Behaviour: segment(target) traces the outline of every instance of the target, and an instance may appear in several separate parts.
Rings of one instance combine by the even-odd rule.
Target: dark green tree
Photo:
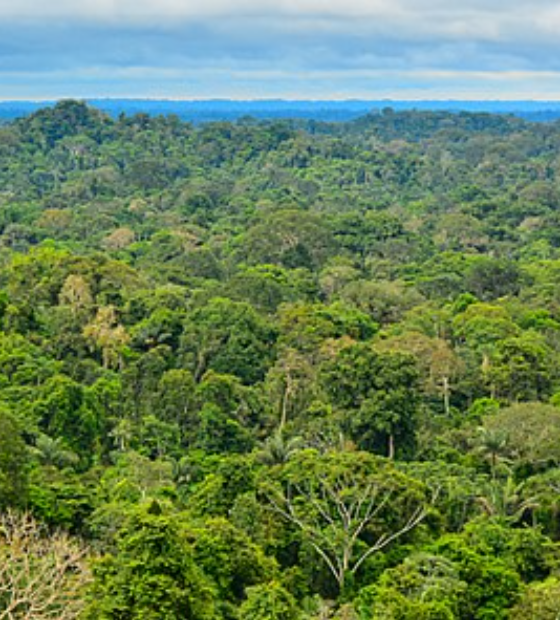
[[[415,445],[416,420],[419,402],[418,380],[419,374],[413,358],[407,354],[375,351],[370,344],[355,344],[341,349],[335,356],[324,364],[321,371],[321,380],[328,395],[334,406],[345,413],[345,427],[360,447],[381,453],[392,458],[396,455],[410,455]]]
[[[156,513],[162,511],[157,503],[153,503],[148,509],[133,515],[120,535],[116,554],[104,556],[94,566],[94,583],[92,587],[87,617],[102,620],[116,619],[123,620],[215,620],[214,597],[211,585],[195,562],[192,549],[185,537],[176,519]]]
[[[15,418],[5,406],[0,406],[0,508],[5,508],[10,505],[21,506],[25,504],[27,489],[27,481],[29,457],[29,453],[22,436],[20,427]]]

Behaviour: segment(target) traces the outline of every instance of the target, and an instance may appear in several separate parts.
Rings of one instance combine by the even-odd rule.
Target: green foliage
[[[213,518],[204,522],[203,526],[193,532],[193,550],[196,563],[212,580],[216,586],[218,600],[222,615],[226,618],[237,618],[236,610],[244,600],[246,591],[259,584],[267,583],[277,573],[275,563],[271,558],[267,558],[259,547],[253,543],[249,537],[223,518]]]
[[[271,480],[264,471],[259,488],[263,499],[278,516],[298,531],[303,542],[308,544],[327,569],[341,591],[350,588],[357,573],[373,555],[380,552],[396,540],[409,534],[427,517],[430,499],[426,490],[420,482],[406,476],[394,468],[389,461],[365,452],[330,452],[319,454],[313,450],[303,450],[298,452],[283,465],[277,465],[271,472]]]
[[[153,514],[149,511],[135,515],[120,536],[116,554],[103,557],[94,566],[95,581],[91,591],[91,600],[87,617],[99,619],[121,619],[202,620],[214,618],[213,593],[210,584],[196,565],[192,549],[182,534],[176,520],[166,516]]]
[[[501,433],[505,440],[500,452],[519,466],[527,465],[536,468],[544,468],[557,463],[560,456],[559,450],[560,432],[560,411],[553,406],[540,403],[526,403],[510,406],[487,418],[484,422],[484,430]]]
[[[484,620],[491,618],[507,618],[507,608],[513,605],[518,599],[521,586],[521,580],[519,574],[507,564],[507,559],[487,553],[489,550],[482,547],[471,547],[469,540],[459,535],[446,535],[433,546],[433,552],[450,560],[457,567],[459,579],[469,585],[464,596],[461,601],[460,618],[473,618]]]
[[[351,435],[361,447],[389,456],[410,454],[414,446],[414,435],[418,405],[418,393],[417,389],[418,373],[414,360],[409,355],[398,353],[376,353],[369,344],[351,346],[342,348],[333,359],[326,362],[322,369],[322,380],[334,406],[346,412],[347,422]]]
[[[479,299],[487,301],[510,295],[516,295],[519,291],[521,287],[521,275],[519,267],[513,262],[509,261],[489,258],[486,258],[473,264],[467,272],[465,282],[465,288]]]
[[[408,620],[420,619],[431,620],[453,620],[460,617],[460,610],[469,585],[461,580],[458,569],[455,564],[446,558],[424,554],[409,557],[398,567],[385,571],[376,585],[362,589],[356,602],[359,618],[365,620],[391,619]]]
[[[524,620],[530,618],[537,618],[540,620],[555,620],[558,616],[558,612],[560,608],[560,583],[556,578],[552,578],[541,583],[536,583],[528,586],[518,604],[510,611],[509,620]]]
[[[95,577],[89,596],[89,618],[315,619],[398,618],[481,620],[551,615],[556,605],[559,539],[560,245],[558,206],[560,126],[485,114],[380,111],[348,123],[288,121],[188,124],[173,116],[123,115],[114,120],[81,102],[65,101],[0,129],[0,509],[25,508],[50,529],[63,528],[83,537],[100,558],[92,564]]]
[[[217,372],[234,374],[247,383],[252,383],[263,377],[267,361],[271,359],[271,348],[274,343],[274,332],[249,304],[240,302],[233,302],[227,299],[215,298],[203,307],[195,310],[188,317],[185,325],[181,343],[181,351],[187,367],[192,370],[196,380],[200,380],[206,370],[213,370]]]
[[[20,506],[25,503],[27,488],[28,460],[28,451],[22,438],[20,427],[11,413],[4,408],[0,408],[0,508],[5,508],[10,505]]]
[[[239,616],[240,620],[297,620],[300,616],[297,609],[296,602],[290,594],[277,581],[266,584],[252,587],[247,590],[247,599],[242,605],[239,611]]]

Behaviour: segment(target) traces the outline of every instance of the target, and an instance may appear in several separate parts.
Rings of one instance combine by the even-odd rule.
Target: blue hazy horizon
[[[293,119],[331,121],[348,121],[370,113],[380,112],[385,108],[391,108],[396,111],[412,110],[509,114],[533,121],[550,121],[560,118],[560,100],[541,101],[531,100],[510,101],[506,100],[369,100],[354,99],[342,100],[315,100],[259,99],[237,100],[224,98],[196,100],[125,98],[96,98],[84,100],[91,105],[115,117],[122,113],[129,115],[140,113],[152,115],[175,115],[184,120],[195,122],[232,121],[247,116],[262,120],[282,119],[287,118]],[[56,105],[56,99],[39,101],[20,100],[0,101],[0,119],[6,121],[26,116],[44,107]]]

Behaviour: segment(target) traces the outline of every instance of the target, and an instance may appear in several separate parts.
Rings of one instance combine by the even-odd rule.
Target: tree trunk
[[[449,417],[450,413],[450,396],[449,377],[443,377],[443,395],[444,411],[446,416]]]
[[[289,396],[291,388],[288,382],[282,398],[281,413],[279,425],[279,432],[282,433],[287,422],[287,417]]]

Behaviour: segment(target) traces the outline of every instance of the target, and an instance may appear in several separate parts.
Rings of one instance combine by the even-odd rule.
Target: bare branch
[[[398,519],[400,523],[393,526],[386,525],[389,530],[383,533],[361,553],[357,554],[357,546],[365,542],[361,537],[371,524],[376,523],[391,501],[398,501],[398,491],[379,476],[356,477],[350,471],[338,471],[333,477],[323,472],[312,472],[302,483],[290,482],[283,491],[281,486],[276,487],[276,492],[268,494],[269,504],[273,510],[297,527],[323,560],[335,578],[340,588],[343,588],[345,576],[356,572],[371,555],[385,548],[398,538],[413,530],[428,514],[427,505],[431,502],[418,499],[415,506],[410,508],[408,517],[405,509]],[[438,495],[436,490],[432,499],[432,504]]]
[[[83,590],[90,578],[85,562],[87,548],[63,533],[50,534],[35,521],[30,515],[7,512],[0,515],[0,620],[14,620],[24,618],[28,620],[74,620],[78,618],[83,608]]]

